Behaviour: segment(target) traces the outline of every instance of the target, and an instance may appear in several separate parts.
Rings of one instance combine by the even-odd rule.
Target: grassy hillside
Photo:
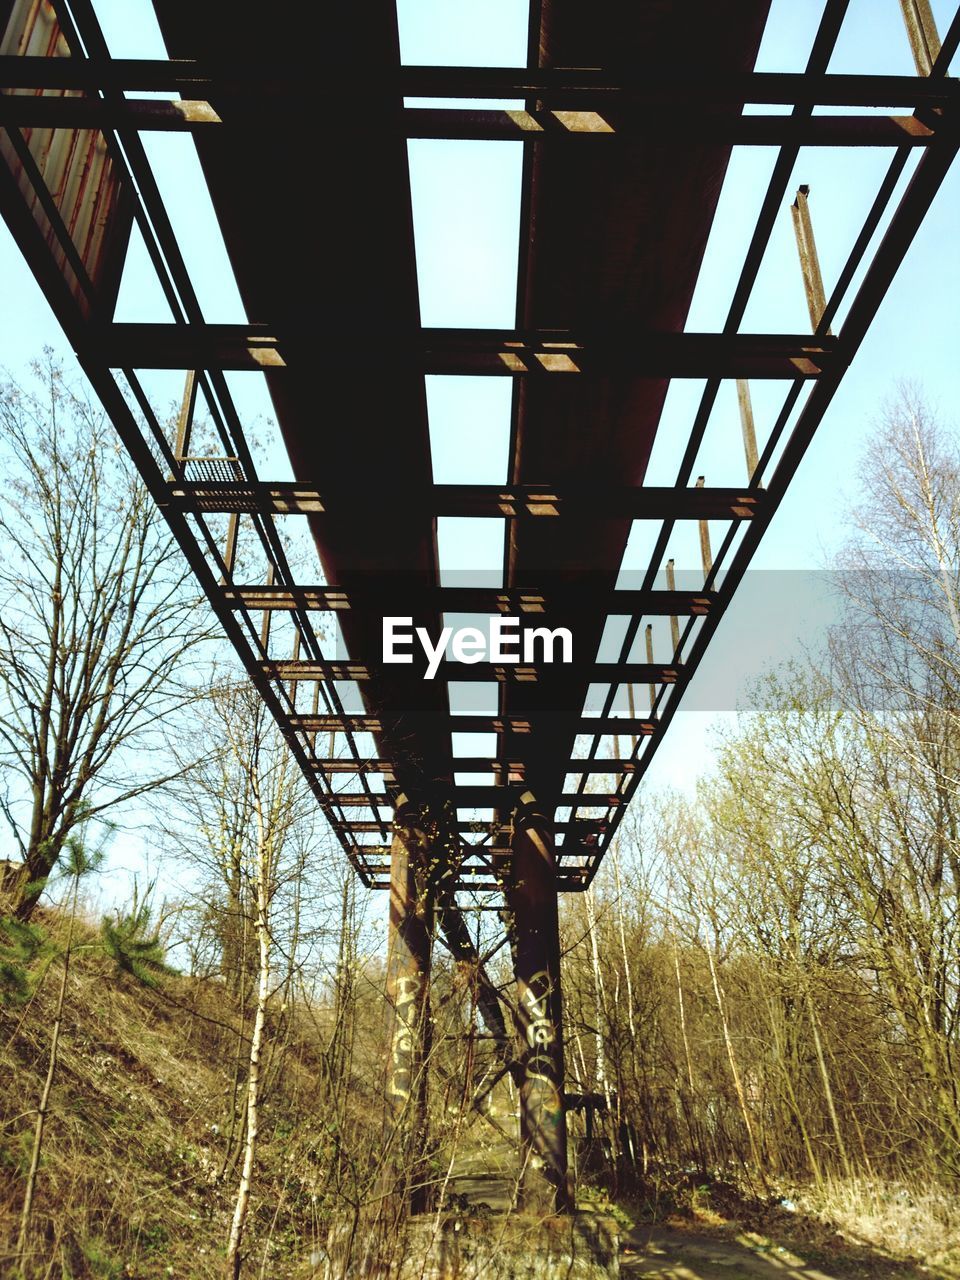
[[[238,1035],[238,1004],[220,981],[167,975],[153,989],[117,967],[92,924],[82,924],[75,934],[58,1057],[23,1280],[177,1277],[198,1280],[222,1276],[242,1142],[246,1033]],[[335,1035],[330,1009],[302,1004],[294,1016],[278,996],[271,1007],[263,1075],[264,1101],[243,1276],[306,1280],[322,1252],[329,1223],[357,1207],[377,1205],[379,1165],[385,1154],[381,1128],[382,996],[373,973],[357,985],[348,1036]],[[584,1154],[580,1190],[581,1202],[614,1210],[627,1230],[625,1262],[640,1275],[671,1251],[700,1267],[707,1255],[732,1274],[765,1274],[795,1252],[836,1278],[958,1276],[956,1207],[933,1188],[834,1182],[819,1191],[773,1184],[759,1199],[733,1186],[652,1163],[644,1181],[614,1208],[603,1169],[588,1170]],[[36,1113],[47,1069],[67,929],[63,916],[48,910],[37,920],[43,946],[26,968],[27,987],[15,1000],[8,971],[0,1010],[0,1277],[16,1276],[15,1251]],[[489,1174],[493,1154],[512,1149],[487,1119],[460,1124],[452,1093],[435,1083],[433,1129],[440,1137],[431,1166],[456,1205],[472,1163]],[[444,1063],[442,1053],[435,1066],[451,1086],[463,1078],[462,1059]],[[584,1152],[580,1119],[570,1119],[575,1144]]]
[[[242,1091],[235,1088],[238,1044],[235,1007],[220,983],[170,976],[154,991],[118,969],[99,947],[95,931],[82,928],[71,967],[59,1055],[37,1189],[31,1239],[35,1261],[26,1276],[116,1277],[211,1276],[220,1274],[235,1186],[239,1131],[230,1118],[241,1113]],[[258,1179],[247,1251],[250,1271],[282,1278],[310,1253],[319,1136],[310,1116],[323,1102],[322,1063],[307,1034],[300,1034],[275,1013],[267,1064]],[[59,958],[34,963],[39,979],[27,1003],[3,1008],[0,1019],[0,1210],[1,1274],[10,1275],[37,1105],[47,1068],[53,1015],[60,978]],[[64,933],[64,922],[48,912],[38,923],[52,941]]]

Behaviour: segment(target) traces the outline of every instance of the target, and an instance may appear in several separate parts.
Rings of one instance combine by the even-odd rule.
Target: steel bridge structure
[[[0,0],[0,209],[78,358],[362,883],[391,890],[388,983],[393,1024],[387,1092],[395,1120],[421,1113],[432,939],[478,970],[480,1011],[519,1087],[527,1195],[569,1207],[557,920],[557,892],[586,889],[960,145],[960,86],[946,74],[960,38],[960,14],[939,37],[927,0],[901,0],[916,75],[833,74],[829,69],[849,2],[827,0],[804,72],[754,71],[771,0],[530,1],[528,64],[501,68],[402,66],[393,4],[321,6],[293,48],[286,24],[224,1],[153,0],[168,59],[111,58],[91,0]],[[511,330],[434,329],[421,325],[407,142],[422,138],[506,140],[523,144],[516,324]],[[513,381],[508,478],[502,485],[434,483],[425,391],[427,375],[493,376]],[[191,134],[249,323],[208,323],[144,143],[155,131]],[[506,616],[575,635],[572,662],[444,662],[431,682],[420,664],[385,664],[381,624],[389,614],[436,634],[450,616]],[[733,148],[769,147],[776,156],[721,329],[688,331],[687,318]],[[791,187],[801,148],[884,148],[890,160],[837,278],[824,287],[807,189]],[[776,224],[789,207],[799,253],[794,288],[804,293],[810,324],[804,333],[753,333],[743,321]],[[448,515],[490,519],[506,526],[500,584],[446,582],[437,555],[437,520]],[[295,480],[262,477],[227,375],[248,370],[266,381]],[[671,379],[703,383],[672,486],[643,482]],[[135,228],[172,314],[168,323],[118,323],[116,297]],[[694,472],[724,382],[735,383],[740,421],[730,423],[731,450],[743,451],[742,484],[718,489]],[[465,923],[480,908],[509,933],[516,985],[506,1009]],[[307,521],[323,573],[303,582],[286,554],[281,522],[292,515]],[[675,528],[696,526],[703,575],[680,589],[666,553]],[[183,373],[182,410],[171,429],[143,386],[151,369]],[[651,530],[647,568],[629,588],[619,580],[628,538],[639,521]],[[750,385],[778,382],[780,411],[758,432]],[[452,687],[472,682],[493,691],[496,706],[464,713]],[[481,755],[457,755],[454,733],[485,734],[493,748]],[[597,658],[609,618],[620,620],[619,653]],[[255,547],[256,581],[239,573],[239,543]],[[192,447],[199,418],[212,424],[217,446]],[[669,631],[669,645],[654,653],[655,620]],[[334,621],[342,640],[333,654],[325,637]]]

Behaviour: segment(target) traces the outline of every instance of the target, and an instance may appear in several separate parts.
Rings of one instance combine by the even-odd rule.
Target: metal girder
[[[281,681],[314,682],[329,679],[340,681],[366,681],[382,671],[382,662],[370,663],[331,660],[323,665],[302,660],[280,660],[262,664],[263,673]],[[469,664],[444,661],[439,664],[436,679],[463,682],[537,683],[541,678],[536,666],[520,664],[512,665],[484,662]],[[683,670],[682,664],[644,663],[613,663],[593,662],[583,664],[593,682],[622,684],[627,683],[676,684]]]
[[[550,713],[544,713],[537,717],[460,714],[438,716],[413,709],[403,719],[404,728],[409,729],[421,722],[438,719],[453,732],[482,733],[494,733],[517,736],[528,734],[551,719]],[[324,715],[294,714],[287,717],[287,724],[297,732],[368,732],[379,734],[391,728],[391,722],[381,716],[369,715]],[[656,723],[650,719],[609,717],[602,720],[590,720],[583,731],[627,736],[648,735],[655,731]],[[558,715],[557,720],[567,723],[570,717]]]
[[[679,700],[662,701],[664,684],[683,683],[692,673],[956,150],[958,85],[943,76],[960,40],[960,13],[939,44],[926,0],[902,0],[912,42],[920,29],[922,76],[825,75],[845,5],[829,3],[806,71],[800,74],[666,73],[635,77],[578,68],[401,68],[368,76],[353,66],[336,67],[292,93],[290,66],[109,60],[103,42],[84,29],[83,43],[95,58],[0,58],[0,84],[14,88],[88,91],[104,98],[0,96],[0,120],[115,121],[123,129],[117,162],[129,163],[141,229],[176,323],[144,328],[79,324],[57,269],[23,217],[22,195],[3,174],[2,209],[65,329],[252,676],[271,708],[349,855],[366,883],[385,886],[390,846],[364,845],[356,837],[383,829],[379,821],[350,822],[343,809],[391,810],[391,797],[370,791],[367,778],[380,771],[388,784],[410,761],[365,758],[351,741],[352,758],[318,759],[310,737],[338,726],[348,737],[383,720],[347,713],[334,697],[337,681],[383,681],[384,667],[373,660],[324,660],[307,612],[313,608],[375,608],[372,592],[306,603],[287,568],[271,517],[295,511],[321,520],[343,500],[414,515],[485,515],[525,521],[562,516],[663,520],[642,592],[572,593],[540,600],[489,592],[482,612],[515,611],[542,622],[547,605],[631,614],[623,656],[634,649],[641,613],[661,611],[688,620],[673,630],[688,663],[606,663],[576,662],[574,679],[611,685],[605,706],[596,720],[570,720],[571,730],[593,738],[590,760],[567,760],[567,774],[620,776],[616,791],[563,793],[555,799],[573,811],[602,809],[607,815],[589,824],[571,818],[557,856],[556,882],[567,891],[585,888]],[[319,99],[334,129],[343,108],[343,133],[362,122],[371,139],[415,133],[509,137],[548,143],[595,138],[615,158],[616,138],[783,143],[722,334],[417,330],[375,338],[330,332],[304,342],[267,326],[206,326],[136,132],[153,128],[219,129],[219,99],[233,96],[250,121],[269,121],[276,96],[280,123],[314,117]],[[545,490],[527,486],[427,486],[416,492],[336,494],[312,486],[168,484],[180,472],[156,422],[142,441],[109,373],[109,368],[176,367],[200,371],[195,382],[225,410],[217,429],[237,439],[238,474],[255,475],[222,370],[314,367],[319,353],[330,372],[388,377],[394,371],[528,375],[555,373],[708,378],[675,490]],[[737,333],[801,144],[894,145],[897,152],[831,296],[817,300],[814,335],[745,335]],[[752,377],[788,378],[787,401],[758,457],[752,415],[746,435],[751,486],[746,492],[707,490],[691,499],[692,470],[721,378],[738,378],[742,406]],[[674,523],[681,518],[732,522],[716,551],[706,538],[704,608],[688,612],[680,599],[653,590]],[[251,515],[277,579],[271,600],[262,587],[216,588],[216,576],[231,578],[218,544],[212,553],[203,518],[216,511]],[[490,773],[504,785],[461,786],[438,780],[435,804],[512,812],[528,764],[514,741],[500,759],[454,758],[455,771]],[[497,681],[502,695],[557,674],[525,665],[444,663],[438,680]],[[519,99],[517,112],[403,110],[402,96]],[[501,861],[509,852],[486,845],[465,853],[463,882],[479,892],[502,888]],[[298,634],[290,662],[274,661],[264,646],[271,608],[292,609]],[[871,266],[865,259],[913,148],[924,153]],[[630,681],[651,684],[649,720],[610,715],[612,699]],[[608,735],[629,737],[644,724],[653,727],[628,761],[595,759]],[[916,114],[900,117],[812,115],[815,106],[900,108]],[[767,476],[806,379],[814,385],[772,478]],[[863,266],[868,268],[838,340],[826,331]],[[183,94],[178,103],[124,102],[122,92],[166,90]],[[450,717],[449,729],[513,725],[517,717]],[[740,103],[788,103],[790,116],[739,115]],[[433,598],[412,577],[394,596],[423,603]],[[335,793],[335,776],[359,772],[361,789]],[[453,610],[455,597],[439,590],[431,607]],[[91,25],[89,5],[74,6],[82,27]],[[690,646],[690,619],[707,614]],[[461,599],[466,611],[482,609],[477,597]],[[146,417],[149,409],[133,378],[131,386]]]
[[[544,109],[536,110],[462,110],[419,108],[406,111],[403,131],[408,138],[469,139],[511,141],[538,146],[635,144],[639,139],[673,146],[708,143],[749,146],[875,147],[926,146],[932,141],[936,130],[913,115],[821,115],[807,118],[779,115],[715,115],[692,111],[657,114],[648,110],[640,115],[613,111]],[[199,123],[182,127],[204,127]]]
[[[231,584],[222,588],[223,601],[232,607],[260,611],[365,611],[381,616],[408,602],[446,612],[486,614],[525,615],[532,626],[564,611],[604,606],[611,615],[700,616],[708,614],[716,598],[715,591],[667,590],[606,590],[575,586],[542,588],[447,587],[419,586],[415,581],[387,590],[372,584],[365,588],[345,588],[323,585],[288,587]]]
[[[491,808],[496,809],[513,808],[517,801],[517,789],[506,786],[457,785],[455,789],[455,802],[457,808]],[[615,792],[590,792],[586,793],[562,793],[557,800],[558,807],[608,808],[621,807],[625,802],[623,797]],[[339,805],[345,808],[370,806],[368,792],[337,792],[336,797]],[[377,794],[377,808],[392,809],[395,801],[385,792]]]
[[[596,110],[407,108],[401,115],[400,132],[406,138],[513,140],[527,144],[554,145],[558,143],[648,140],[675,145],[710,142],[729,145],[774,146],[792,145],[868,147],[926,146],[936,131],[914,115],[864,116],[839,115],[798,118],[780,115],[727,116],[694,111],[662,113],[614,114],[615,123]],[[107,99],[0,94],[0,124],[8,128],[88,129],[191,133],[249,127],[247,112],[225,120],[210,102],[202,99],[159,100],[142,98]],[[269,105],[260,111],[262,124],[270,117]],[[283,113],[277,111],[277,127],[283,126]]]
[[[580,818],[554,822],[554,828],[558,831],[591,834],[605,830],[608,819],[602,818]],[[382,824],[377,821],[359,819],[346,822],[345,827],[348,831],[359,834],[370,834],[382,831]],[[489,831],[490,823],[482,820],[458,820],[454,825],[458,832],[466,834],[483,834]],[[486,846],[478,846],[478,850],[482,852]]]
[[[567,516],[648,520],[750,520],[764,501],[764,494],[747,489],[697,487],[637,486],[617,489],[582,486],[520,486],[429,484],[417,489],[382,489],[359,485],[352,491],[324,492],[312,485],[294,482],[196,481],[178,480],[170,485],[169,500],[183,511],[213,513],[250,513],[321,515],[328,512],[369,508],[381,513],[394,510],[426,510],[438,516],[488,517],[547,519]]]
[[[454,771],[465,773],[507,773],[510,782],[523,783],[527,777],[527,763],[519,759],[502,759],[479,756],[455,756],[453,760]],[[380,757],[372,757],[358,761],[353,759],[324,757],[314,759],[314,767],[330,774],[382,774],[386,780],[394,778],[396,770],[393,760]],[[579,773],[633,774],[639,771],[641,762],[634,759],[599,759],[594,757],[573,759],[567,762],[566,773]]]
[[[299,362],[309,367],[321,355],[330,371],[382,376],[402,368],[414,368],[426,374],[492,376],[572,376],[618,372],[639,377],[694,378],[815,379],[840,356],[836,339],[787,334],[749,334],[621,332],[587,336],[566,330],[518,331],[424,328],[413,345],[397,335],[386,335],[379,341],[367,333],[362,341],[335,330],[306,344],[301,337],[281,337],[268,326],[223,324],[159,324],[117,323],[90,329],[86,346],[112,369],[159,369],[278,370]]]
[[[699,71],[696,76],[651,73],[624,79],[607,70],[561,67],[544,68],[409,66],[398,67],[392,77],[378,73],[376,85],[364,78],[362,68],[329,65],[303,95],[306,102],[330,98],[342,103],[345,91],[416,97],[522,99],[537,98],[555,106],[581,106],[598,103],[637,106],[679,106],[736,103],[882,107],[943,106],[956,97],[957,82],[929,79],[927,75],[841,74]],[[290,97],[293,64],[276,65],[266,61],[250,64],[179,59],[133,59],[2,55],[0,59],[0,83],[8,88],[132,92],[175,92],[194,100],[220,94],[230,97]]]
[[[901,0],[901,6],[910,44],[918,74],[929,77],[942,47],[929,0]]]

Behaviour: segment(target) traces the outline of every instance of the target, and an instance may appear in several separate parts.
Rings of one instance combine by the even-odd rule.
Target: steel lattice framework
[[[386,1169],[385,1194],[428,1209],[429,977],[435,932],[474,980],[475,1001],[499,1060],[473,1101],[509,1072],[519,1095],[518,1199],[526,1206],[572,1209],[565,1112],[595,1102],[565,1091],[558,891],[587,888],[695,671],[960,146],[959,85],[946,75],[960,38],[960,9],[940,43],[927,0],[901,0],[917,76],[841,75],[829,71],[849,0],[826,0],[804,74],[754,72],[770,0],[531,0],[526,68],[401,67],[394,5],[319,6],[303,31],[227,0],[153,0],[169,60],[111,59],[90,0],[0,0],[0,209],[95,389],[355,869],[367,886],[389,887],[387,1143],[406,1133],[408,1154]],[[421,322],[407,139],[500,139],[523,144],[516,322],[510,331],[425,328]],[[513,385],[509,473],[504,485],[434,484],[424,379],[427,375],[508,377]],[[209,324],[143,142],[150,131],[191,133],[249,324]],[[572,662],[443,662],[437,681],[382,660],[381,620],[401,615],[432,637],[454,615],[512,617],[577,634]],[[831,291],[823,286],[806,186],[788,196],[801,148],[886,148],[890,159]],[[775,159],[719,331],[690,332],[687,320],[734,146],[769,147]],[[810,322],[808,333],[752,333],[744,320],[778,220],[789,203]],[[503,522],[503,575],[451,584],[439,565],[437,523],[445,515]],[[266,380],[294,481],[261,477],[228,377],[246,369]],[[739,488],[710,488],[694,469],[724,383],[735,383],[746,477]],[[672,378],[703,382],[672,486],[653,487],[644,480]],[[115,306],[135,226],[171,313],[171,323],[118,323]],[[299,580],[280,527],[292,514],[307,522],[325,580]],[[183,373],[182,407],[172,430],[160,420],[145,387],[152,369]],[[675,529],[698,530],[703,575],[684,590],[667,557]],[[750,384],[780,383],[780,408],[758,445]],[[638,522],[653,533],[638,585],[620,581],[628,540]],[[496,690],[495,711],[462,713],[453,691],[471,682]],[[486,967],[509,939],[515,988],[496,984]],[[459,755],[454,735],[477,733],[496,744],[487,754]],[[669,649],[656,656],[651,619],[669,619]],[[468,910],[495,912],[490,928],[469,932]],[[345,651],[330,655],[323,636],[335,619]],[[602,648],[610,619],[622,623],[617,653]]]
[[[508,873],[510,820],[520,791],[533,787],[556,813],[558,886],[587,887],[959,146],[960,86],[945,74],[960,37],[956,16],[940,47],[923,4],[905,4],[918,75],[835,75],[827,70],[847,4],[830,0],[804,74],[760,74],[751,69],[767,5],[749,4],[739,32],[705,30],[701,63],[626,71],[537,64],[540,6],[533,5],[530,66],[496,69],[399,66],[392,20],[384,19],[388,53],[311,76],[269,47],[253,61],[231,35],[217,54],[201,29],[195,55],[152,61],[111,59],[89,0],[5,7],[22,25],[56,11],[44,45],[5,42],[0,60],[0,209],[247,671],[277,720],[324,813],[365,885],[386,886],[393,801],[402,791],[450,833],[448,876],[457,890],[495,891]],[[518,139],[525,146],[518,323],[512,331],[429,329],[419,325],[405,145],[408,138]],[[386,216],[374,269],[391,254],[383,296],[404,296],[407,323],[396,323],[397,306],[326,317],[324,297],[298,297],[291,281],[271,294],[263,274],[288,268],[271,219],[260,244],[245,242],[244,202],[254,219],[290,193],[253,190],[266,136],[316,129],[329,147],[334,201],[369,162],[379,167]],[[812,331],[800,334],[743,332],[744,315],[801,147],[886,147],[890,163],[832,291],[823,291],[805,189],[792,205]],[[552,623],[589,616],[588,639],[569,668],[445,663],[434,686],[382,666],[378,620],[393,611],[435,628],[444,613],[504,613]],[[493,375],[514,380],[513,475],[504,486],[432,484],[424,441],[423,375]],[[196,141],[252,323],[208,324],[142,142],[147,131],[188,131]],[[97,138],[113,185],[87,195],[113,227],[138,227],[174,318],[172,324],[119,324],[112,318],[121,261],[91,254],[33,142],[57,136]],[[588,287],[549,306],[562,232],[565,171],[596,176],[590,215],[625,255],[676,254],[677,305],[618,303]],[[721,332],[686,332],[684,317],[731,146],[773,147],[777,157]],[[508,548],[503,587],[442,586],[435,557],[435,520],[448,514],[505,520]],[[259,475],[225,374],[254,369],[267,378],[299,480],[281,483]],[[692,471],[722,381],[737,380],[747,465],[741,488],[709,488]],[[302,398],[320,368],[327,423],[369,393],[369,380],[398,388],[397,429],[353,450],[338,424],[316,445]],[[673,487],[646,487],[642,473],[669,379],[705,379]],[[680,226],[653,248],[630,240],[637,157],[656,155],[657,166],[644,195]],[[277,521],[293,513],[308,519],[326,566],[327,584],[297,581]],[[704,576],[696,590],[678,590],[663,559],[676,523],[698,523]],[[181,369],[186,384],[175,438],[162,425],[140,378],[147,369]],[[632,522],[650,521],[657,535],[640,587],[618,590],[617,573]],[[452,715],[444,686],[453,681],[498,682],[497,714]],[[779,381],[783,404],[761,449],[755,443],[749,382]],[[157,11],[170,49],[186,48],[207,19],[160,0]],[[257,540],[267,570],[261,582],[237,581],[234,561],[241,528]],[[636,661],[648,618],[673,618],[671,653]],[[618,660],[597,662],[595,644],[609,615],[629,619]],[[198,404],[215,425],[220,454],[195,458],[190,441]],[[495,733],[492,756],[454,758],[450,732]],[[403,106],[406,99],[522,99],[523,109]],[[333,614],[342,624],[348,653],[329,657],[316,617]],[[604,466],[585,466],[580,434],[611,438]],[[685,210],[683,175],[709,187],[702,210]],[[270,624],[279,611],[293,624],[294,644],[280,653]],[[573,274],[593,251],[567,241],[562,250]],[[590,685],[605,689],[599,715],[582,713]],[[552,416],[558,467],[551,473],[543,423]],[[355,682],[365,710],[346,710],[342,685]],[[489,774],[489,784],[457,784],[462,772]],[[331,297],[351,274],[332,264]],[[253,153],[247,173],[234,171],[241,147]],[[181,96],[173,102],[137,96],[158,91]],[[631,453],[630,433],[647,441]]]

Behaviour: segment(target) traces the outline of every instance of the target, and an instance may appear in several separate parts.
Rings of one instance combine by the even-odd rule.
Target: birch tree
[[[238,1046],[246,1044],[246,1079],[238,1133],[239,1176],[226,1252],[225,1275],[232,1280],[242,1272],[244,1238],[254,1186],[264,1089],[269,1016],[278,988],[289,989],[301,930],[298,923],[284,950],[275,919],[282,892],[293,882],[293,899],[300,904],[299,884],[315,834],[316,804],[262,700],[251,685],[222,685],[210,693],[198,720],[203,738],[219,745],[199,769],[186,774],[177,790],[186,810],[193,810],[200,863],[227,874],[234,886],[232,899],[251,924],[252,1026],[246,1043],[242,1028],[248,1010],[243,974],[237,980],[239,1015]],[[224,1172],[232,1163],[229,1148],[224,1157]]]

